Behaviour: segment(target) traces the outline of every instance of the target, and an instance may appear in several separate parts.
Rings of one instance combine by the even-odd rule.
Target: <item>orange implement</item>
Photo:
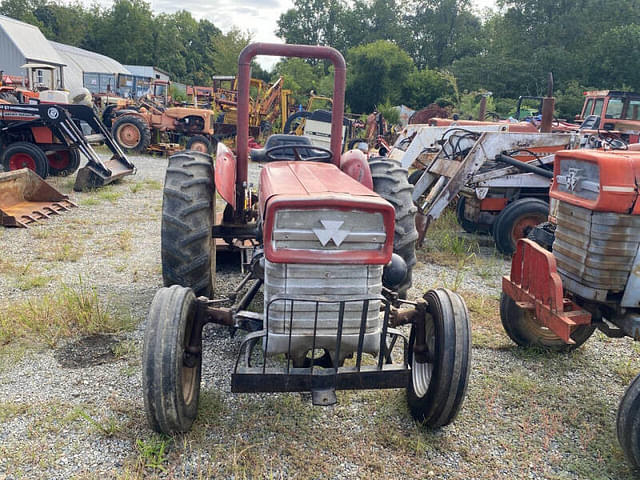
[[[37,174],[27,168],[4,173],[0,173],[0,224],[7,227],[26,227],[31,223],[48,218],[53,215],[57,215],[78,205],[68,200],[68,196],[61,193],[41,179]]]

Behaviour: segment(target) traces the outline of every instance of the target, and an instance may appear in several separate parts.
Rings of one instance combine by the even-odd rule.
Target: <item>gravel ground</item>
[[[467,400],[455,424],[433,433],[410,420],[402,391],[339,392],[336,407],[311,407],[309,394],[238,395],[230,393],[230,376],[241,335],[231,337],[225,328],[206,327],[200,414],[191,433],[171,438],[153,434],[147,426],[142,403],[140,363],[145,316],[155,291],[161,286],[160,251],[161,184],[167,163],[163,158],[133,157],[139,172],[119,184],[97,192],[72,195],[81,207],[28,229],[0,231],[2,255],[0,266],[0,307],[27,300],[37,302],[55,293],[61,285],[95,287],[103,306],[133,327],[113,334],[63,339],[40,338],[29,336],[0,346],[0,479],[135,478],[389,478],[506,479],[633,478],[615,438],[615,414],[620,396],[639,368],[636,346],[629,340],[611,340],[598,333],[579,350],[566,356],[516,348],[502,332],[497,307],[501,274],[508,272],[508,262],[485,246],[459,261],[434,263],[428,244],[415,271],[411,297],[417,297],[428,288],[444,284],[464,294],[472,314],[474,339],[473,366]],[[218,268],[217,288],[220,293],[231,288],[241,275],[232,263]],[[53,179],[61,190],[70,191],[71,179]],[[485,245],[483,238],[472,237],[474,243]]]

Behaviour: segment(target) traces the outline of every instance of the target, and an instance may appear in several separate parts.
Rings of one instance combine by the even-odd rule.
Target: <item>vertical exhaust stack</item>
[[[67,195],[61,193],[44,181],[34,172],[25,168],[4,173],[0,173],[0,224],[7,227],[18,227],[25,228],[30,224],[42,220],[69,210],[77,205],[69,200]]]
[[[554,85],[552,72],[549,72],[548,77],[548,81],[547,96],[543,98],[542,111],[542,121],[540,131],[544,133],[549,133],[552,131],[553,115],[555,104],[555,100],[553,96],[553,87]]]

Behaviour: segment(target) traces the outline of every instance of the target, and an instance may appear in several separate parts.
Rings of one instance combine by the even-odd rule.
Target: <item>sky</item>
[[[254,41],[269,42],[283,42],[274,33],[277,28],[277,21],[282,13],[293,7],[293,0],[184,0],[177,2],[173,0],[150,0],[152,11],[159,13],[172,13],[178,10],[187,10],[197,19],[205,18],[211,21],[225,33],[234,26],[251,33]],[[490,7],[495,5],[495,0],[473,0],[472,3],[478,8]],[[269,68],[278,60],[274,58],[263,57],[257,59],[263,67]],[[110,7],[113,0],[98,0],[98,3],[104,7]],[[88,4],[94,0],[83,0]]]

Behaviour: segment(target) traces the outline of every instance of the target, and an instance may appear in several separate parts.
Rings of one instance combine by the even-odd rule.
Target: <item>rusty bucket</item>
[[[57,215],[77,205],[70,201],[67,195],[62,194],[43,180],[34,172],[26,168],[3,173],[0,173],[0,224],[7,227],[26,227],[30,224],[48,218],[53,215]]]

